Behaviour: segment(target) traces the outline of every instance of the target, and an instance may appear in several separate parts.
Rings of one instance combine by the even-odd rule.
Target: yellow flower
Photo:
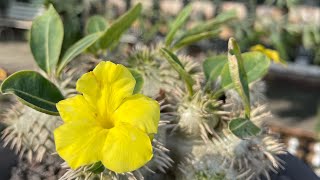
[[[284,60],[280,58],[280,56],[278,52],[278,51],[270,49],[265,48],[263,45],[259,44],[258,45],[252,46],[250,49],[250,51],[258,51],[264,54],[276,63],[279,63],[286,64]]]
[[[159,104],[154,100],[140,94],[132,95],[135,85],[135,80],[127,68],[121,65],[117,65],[111,62],[100,62],[94,70],[85,74],[77,81],[76,88],[83,95],[78,95],[61,101],[57,104],[57,108],[64,122],[64,124],[57,128],[54,132],[55,143],[57,152],[68,164],[73,169],[86,165],[101,161],[106,168],[115,172],[120,173],[136,170],[146,164],[153,156],[152,151],[151,138],[153,134],[157,133],[157,129],[160,116]]]

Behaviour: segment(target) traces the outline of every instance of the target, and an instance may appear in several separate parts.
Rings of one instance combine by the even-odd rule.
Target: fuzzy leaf
[[[231,38],[230,37],[228,44],[228,62],[230,75],[235,89],[238,93],[242,100],[243,106],[244,104],[245,112],[247,117],[250,117],[250,108],[251,110],[250,100],[249,87],[247,78],[247,74],[244,68],[243,62],[243,58],[242,58],[240,49],[235,39]]]
[[[257,135],[261,131],[259,127],[256,126],[253,122],[248,119],[244,118],[236,118],[238,119],[234,119],[229,122],[229,129],[233,134],[242,139],[243,139]]]
[[[194,81],[191,76],[191,75],[186,72],[182,64],[176,55],[174,54],[170,51],[164,48],[162,48],[161,51],[164,56],[166,59],[171,65],[179,74],[186,83],[188,91],[191,96],[193,95],[193,91],[192,87],[194,83]]]
[[[17,96],[21,102],[41,112],[46,113],[52,115],[59,115],[59,114],[56,108],[56,103],[64,99],[63,95],[57,87],[51,82],[38,73],[33,71],[21,71],[13,74],[6,79],[2,84],[0,88],[1,92],[7,94],[13,94]]]
[[[136,81],[135,87],[133,93],[134,94],[136,94],[140,92],[143,87],[144,81],[143,77],[142,76],[137,70],[131,69],[130,70],[131,74],[132,74]]]
[[[228,59],[226,55],[220,55],[216,56],[213,56],[206,59],[203,63],[203,68],[205,76],[208,82],[209,81],[215,81],[220,74],[222,77],[222,87],[226,90],[232,88],[233,88],[232,83],[231,76],[230,78],[229,68],[227,63],[227,59]],[[244,61],[244,68],[247,74],[248,82],[250,83],[259,79],[263,77],[268,71],[270,64],[270,60],[267,56],[260,52],[245,52],[247,53],[242,53],[242,57]]]
[[[191,44],[202,40],[205,39],[216,37],[219,35],[220,31],[218,30],[212,30],[214,31],[205,32],[198,34],[188,36],[178,41],[173,45],[173,49],[177,50],[182,48]]]
[[[58,66],[57,73],[57,74],[61,74],[60,73],[67,64],[71,62],[74,58],[83,52],[93,44],[99,39],[102,33],[98,32],[93,34],[88,35],[81,39],[69,48],[64,55],[61,60]]]
[[[64,32],[63,28],[63,24],[60,17],[52,5],[50,5],[49,9],[42,15],[38,17],[33,21],[31,29],[30,45],[32,53],[36,62],[41,69],[48,73],[50,73],[55,70],[56,66],[58,62],[61,50],[63,39]]]
[[[99,40],[101,48],[107,48],[109,47],[120,39],[121,35],[128,29],[135,20],[139,17],[141,13],[142,7],[141,3],[138,3],[138,4],[128,11],[114,22],[105,32],[102,36],[100,40]]]
[[[245,52],[247,53],[242,53],[242,57],[244,62],[244,68],[246,72],[248,80],[248,84],[249,83],[253,82],[265,76],[268,71],[270,65],[270,61],[271,61],[267,56],[260,52]],[[232,88],[233,88],[232,80],[230,74],[228,64],[226,64],[223,68],[221,73],[222,79],[222,87],[226,90]],[[207,74],[210,70],[209,67],[208,70],[204,70]],[[209,58],[208,62],[209,61],[208,63],[212,63]],[[226,55],[225,58],[227,59]]]
[[[169,47],[173,40],[176,33],[181,26],[185,23],[189,16],[192,10],[192,6],[190,5],[188,5],[180,12],[172,24],[170,28],[170,30],[167,35],[165,41],[166,46]]]

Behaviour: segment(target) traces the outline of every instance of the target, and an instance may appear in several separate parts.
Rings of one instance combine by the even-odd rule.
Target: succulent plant
[[[64,175],[60,174],[53,177],[61,176],[61,180],[82,179],[143,179],[153,173],[165,173],[168,169],[179,179],[258,179],[262,175],[269,177],[268,173],[282,167],[282,161],[276,156],[285,152],[281,143],[268,132],[262,124],[263,120],[270,114],[266,109],[264,98],[264,84],[260,80],[266,73],[270,64],[270,60],[262,54],[258,52],[241,53],[235,40],[230,38],[227,56],[223,54],[209,58],[202,63],[182,54],[181,48],[201,40],[217,36],[220,25],[235,17],[231,13],[186,30],[181,29],[191,13],[191,5],[184,8],[173,22],[163,43],[159,43],[153,46],[136,45],[123,63],[130,66],[131,73],[135,80],[134,93],[143,93],[159,101],[161,110],[161,118],[157,135],[147,134],[146,138],[150,144],[152,139],[153,158],[145,165],[131,172],[116,173],[110,170],[99,161],[92,164],[83,162],[87,165],[70,166],[78,169],[72,169],[65,163],[60,167],[62,160],[58,157],[52,161],[46,157],[55,152],[55,146],[52,133],[61,122],[56,103],[70,96],[77,94],[76,87],[76,80],[83,74],[91,70],[98,61],[95,57],[111,57],[104,52],[112,50],[118,43],[122,33],[126,31],[137,18],[141,12],[141,5],[138,4],[108,27],[101,16],[90,19],[90,23],[97,25],[97,29],[87,31],[88,35],[70,47],[65,53],[60,55],[63,37],[63,27],[60,18],[52,6],[44,15],[35,20],[31,33],[31,48],[36,62],[41,69],[40,73],[35,71],[24,71],[13,74],[5,81],[0,88],[2,92],[15,94],[26,105],[18,104],[9,110],[5,122],[8,126],[3,132],[4,141],[20,152],[22,158],[26,158],[31,162],[44,160],[37,166],[41,169],[48,166],[57,171],[67,171]],[[52,38],[43,33],[48,27],[41,22],[45,20],[55,25],[51,30],[56,35],[50,48],[38,41],[38,39]],[[18,171],[28,171],[24,161],[19,161]],[[76,57],[84,51],[88,52],[87,60],[83,61]],[[25,81],[36,85],[35,89],[26,87]],[[68,154],[74,158],[71,149]],[[51,57],[45,53],[50,52]]]
[[[185,92],[180,89],[176,89],[172,94],[172,98],[171,102],[176,102],[170,105],[173,107],[175,107],[173,111],[175,112],[171,118],[171,123],[176,123],[176,125],[173,129],[173,131],[179,131],[187,136],[194,137],[201,137],[205,141],[207,141],[209,137],[208,135],[213,135],[216,127],[222,122],[220,121],[226,120],[229,112],[223,110],[224,104],[223,102],[213,98],[211,98],[209,94],[207,94],[200,90],[191,97]]]
[[[184,86],[180,79],[178,74],[165,59],[160,50],[165,46],[161,43],[150,47],[143,45],[138,45],[134,47],[127,59],[129,66],[130,67],[138,71],[143,76],[144,82],[142,92],[143,93],[151,97],[157,97],[161,90],[169,92],[177,87],[182,87]],[[201,79],[201,72],[198,63],[194,62],[191,58],[187,56],[181,55],[179,58],[185,69],[189,73],[196,79],[199,80]]]
[[[13,106],[7,111],[6,116],[3,122],[7,127],[2,133],[2,138],[5,142],[4,147],[10,144],[10,148],[15,148],[15,152],[20,154],[20,158],[24,157],[25,153],[29,162],[35,161],[37,162],[41,162],[44,156],[48,154],[55,152],[55,149],[52,132],[59,124],[61,120],[60,117],[52,116],[39,112],[33,109],[18,102],[17,104]]]
[[[31,162],[25,157],[21,158],[18,162],[16,166],[12,168],[11,173],[11,180],[26,180],[24,179],[33,180],[56,180],[60,178],[60,177],[67,171],[60,166],[63,161],[60,157],[56,156],[49,155],[45,155],[45,156],[42,161],[43,162],[34,162],[36,161]]]
[[[222,130],[222,131],[214,135],[210,141],[206,141],[206,143],[201,143],[195,144],[188,158],[187,158],[179,165],[180,173],[178,173],[179,179],[217,179],[221,178],[230,180],[235,179],[258,179],[263,176],[270,180],[269,171],[277,172],[279,168],[283,168],[283,162],[280,158],[276,157],[281,154],[285,154],[285,146],[265,130],[259,135],[249,138],[241,139],[226,130]],[[266,118],[270,116],[270,113],[265,111],[265,106],[255,108],[252,112],[252,119],[256,124],[260,124]],[[233,116],[238,117],[239,113],[229,113]]]
[[[283,145],[267,134],[258,136],[250,139],[246,139],[242,140],[231,134],[226,134],[212,141],[212,143],[208,143],[202,146],[195,147],[192,152],[194,156],[184,164],[180,165],[180,168],[182,172],[181,179],[200,179],[199,174],[207,178],[204,179],[218,179],[222,177],[227,180],[240,179],[258,179],[262,175],[270,180],[269,171],[277,172],[278,168],[283,168],[283,161],[276,156],[285,153]]]
[[[252,82],[249,86],[250,91],[250,95],[251,99],[250,100],[251,106],[256,106],[261,105],[266,103],[266,99],[265,95],[266,89],[266,85],[264,81],[258,80],[259,81]],[[243,105],[241,99],[235,90],[231,89],[227,91],[226,90],[225,96],[226,94],[226,102],[230,104],[230,111],[234,110],[236,111],[240,109],[243,109]]]

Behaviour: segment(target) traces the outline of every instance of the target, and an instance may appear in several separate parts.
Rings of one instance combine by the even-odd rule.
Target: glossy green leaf
[[[55,85],[38,73],[33,71],[22,71],[15,73],[8,77],[2,84],[0,88],[1,92],[7,94],[13,94],[17,96],[21,102],[41,112],[46,113],[52,115],[59,115],[59,114],[56,108],[56,103],[64,99],[63,95]]]
[[[69,48],[64,55],[61,60],[58,66],[57,70],[57,74],[61,74],[60,73],[67,64],[71,62],[74,58],[83,52],[92,45],[99,39],[102,34],[101,32],[99,32],[92,34],[88,35],[81,39]]]
[[[256,126],[253,122],[248,119],[244,118],[236,118],[238,119],[234,119],[229,122],[229,129],[233,134],[242,139],[248,138],[254,136],[255,136],[261,132],[260,128]]]
[[[128,11],[114,22],[105,32],[102,36],[100,40],[99,39],[101,48],[107,48],[109,47],[119,40],[121,36],[125,31],[129,29],[132,23],[139,17],[141,13],[142,7],[141,3],[138,3],[138,4]]]
[[[165,43],[168,48],[171,44],[173,40],[176,33],[183,24],[184,26],[184,24],[188,18],[192,10],[192,6],[190,5],[188,5],[180,12],[172,24],[168,33],[166,37],[165,42]]]
[[[96,15],[94,16],[93,16],[89,18],[87,23],[86,26],[85,30],[86,34],[93,34],[93,33],[105,31],[107,28],[107,24],[105,18],[101,16],[97,15]]]
[[[132,74],[136,81],[135,87],[133,93],[133,94],[137,94],[138,93],[142,90],[144,82],[144,80],[141,74],[141,72],[140,74],[137,70],[131,69],[130,70],[131,74]]]
[[[50,5],[49,9],[42,15],[38,17],[33,21],[31,29],[30,45],[32,53],[36,62],[41,69],[48,73],[50,73],[55,70],[57,64],[59,59],[62,44],[63,40],[63,33],[64,35],[63,25],[60,17],[52,5]]]
[[[231,78],[233,84],[235,89],[238,93],[242,100],[243,106],[244,104],[245,112],[247,117],[250,117],[251,106],[250,103],[250,99],[249,84],[247,78],[247,74],[243,65],[244,61],[241,54],[240,48],[234,38],[230,38],[228,44],[228,59],[229,71]]]
[[[191,96],[193,95],[193,91],[192,87],[194,83],[194,81],[191,76],[191,75],[186,72],[184,68],[184,67],[180,61],[177,56],[170,51],[165,48],[162,48],[161,51],[164,56],[166,59],[171,65],[179,74],[185,82],[190,95]]]
[[[198,34],[188,36],[178,41],[173,45],[173,49],[177,50],[194,43],[202,40],[205,39],[216,37],[219,35],[220,31],[219,30],[215,30],[213,31],[205,32]]]

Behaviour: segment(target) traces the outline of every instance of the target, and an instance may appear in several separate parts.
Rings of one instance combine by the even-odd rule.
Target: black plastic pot
[[[278,174],[272,173],[270,173],[271,179],[272,180],[318,180],[320,179],[312,170],[312,169],[299,159],[294,156],[290,154],[286,154],[288,155],[283,155],[279,156],[285,163],[284,165],[285,169],[278,172]],[[266,180],[265,176],[260,179]]]

